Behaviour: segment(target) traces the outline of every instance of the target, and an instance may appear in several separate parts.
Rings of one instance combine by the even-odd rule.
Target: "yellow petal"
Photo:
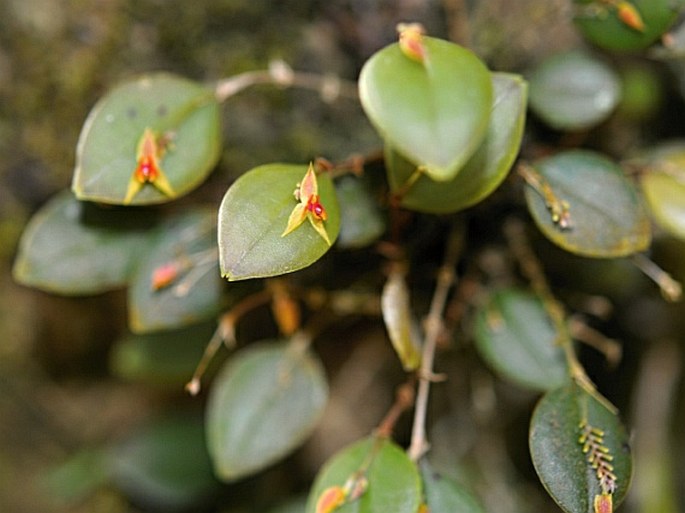
[[[307,216],[311,224],[318,233],[326,242],[330,247],[332,244],[326,230],[323,222],[321,219],[317,219],[313,214],[309,213]]]
[[[301,225],[304,221],[306,217],[307,212],[304,204],[298,203],[294,208],[289,217],[287,225],[284,231],[281,236],[283,237],[287,235],[293,231]]]
[[[130,204],[135,196],[138,194],[143,187],[144,184],[136,179],[134,174],[130,179],[128,185],[127,191],[122,203],[126,205]]]
[[[175,197],[176,195],[171,185],[161,167],[158,167],[158,173],[155,179],[151,183],[161,192],[168,197]]]

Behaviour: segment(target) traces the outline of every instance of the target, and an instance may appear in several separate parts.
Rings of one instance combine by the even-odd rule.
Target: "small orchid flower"
[[[312,226],[317,232],[326,242],[329,246],[332,245],[323,222],[327,220],[327,214],[318,194],[318,187],[316,175],[312,164],[310,163],[309,167],[304,177],[297,187],[294,193],[295,198],[298,202],[291,213],[285,230],[282,234],[282,237],[287,235],[296,229],[308,218]]]
[[[159,163],[165,151],[165,144],[160,144],[160,139],[151,128],[146,128],[138,144],[137,151],[137,164],[129,183],[123,203],[130,204],[135,196],[141,191],[145,184],[149,183],[153,185],[161,192],[167,196],[173,197],[175,194]]]

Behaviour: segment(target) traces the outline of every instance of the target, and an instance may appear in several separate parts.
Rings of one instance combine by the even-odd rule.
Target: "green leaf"
[[[564,229],[554,221],[540,191],[529,185],[524,189],[528,207],[537,225],[547,238],[569,252],[584,256],[610,258],[625,256],[646,249],[652,240],[650,224],[633,183],[627,179],[621,168],[602,155],[590,151],[574,150],[560,153],[536,163],[535,168],[539,175],[551,188],[557,200],[567,203],[570,216],[570,228]]]
[[[569,380],[563,349],[556,343],[557,333],[540,299],[534,295],[514,288],[500,290],[491,295],[487,303],[480,308],[477,314],[475,329],[475,339],[480,353],[487,362],[501,374],[519,385],[539,390],[549,390],[560,386]]]
[[[621,84],[617,73],[600,59],[581,51],[572,51],[554,55],[541,63],[530,76],[530,105],[532,110],[549,125],[560,130],[581,130],[590,128],[606,119],[615,109],[621,98]]]
[[[630,0],[630,4],[637,10],[644,24],[643,30],[637,30],[619,19],[619,12],[617,8],[606,3],[596,0],[575,0],[575,12],[574,21],[584,36],[593,43],[605,49],[621,51],[632,51],[646,48],[658,40],[671,26],[676,20],[685,5],[684,0]]]
[[[215,230],[216,215],[213,209],[196,207],[169,218],[158,228],[155,242],[139,256],[139,262],[131,281],[128,293],[129,325],[134,333],[144,333],[187,326],[214,317],[220,309],[224,283],[218,272]],[[161,268],[169,265],[177,267],[177,278],[168,286],[156,290],[153,285],[155,273]]]
[[[677,237],[685,239],[685,143],[680,141],[660,145],[648,153],[645,164],[647,171],[641,175],[640,184],[648,207],[653,217],[659,225]]]
[[[366,246],[377,240],[385,230],[385,221],[382,217],[377,206],[364,181],[355,177],[347,176],[340,179],[336,184],[336,192],[339,200],[341,224],[337,245],[341,248],[358,248]]]
[[[423,461],[420,466],[424,492],[426,500],[430,513],[485,513],[485,511],[477,499],[461,485],[442,475],[435,471],[428,462]]]
[[[395,194],[401,193],[401,205],[407,208],[428,213],[451,213],[464,209],[481,201],[491,194],[507,176],[519,150],[523,134],[526,110],[527,85],[519,76],[501,73],[492,73],[493,90],[494,96],[490,120],[486,136],[476,152],[453,179],[445,182],[437,182],[425,175],[420,176],[416,182],[404,192],[405,185],[418,167],[407,160],[386,144],[385,159],[389,182],[392,190]]]
[[[223,481],[232,481],[257,472],[283,458],[306,439],[316,425],[326,403],[328,391],[323,369],[319,361],[311,353],[303,353],[293,346],[280,342],[258,344],[241,351],[225,365],[214,382],[209,394],[206,425],[209,449],[216,473]]]
[[[403,274],[399,272],[391,272],[384,286],[381,298],[381,306],[383,318],[388,334],[394,349],[402,364],[405,371],[412,371],[418,369],[421,364],[421,355],[419,330],[415,324],[410,304],[410,294]]]
[[[219,484],[213,475],[210,461],[207,454],[201,417],[188,413],[154,419],[110,450],[110,465],[113,481],[130,498],[135,502],[147,505],[147,509],[159,511],[187,511],[194,506],[194,510],[207,501],[217,489]]]
[[[140,335],[129,335],[118,341],[114,347],[110,356],[110,366],[114,374],[123,379],[156,384],[168,384],[176,386],[181,386],[190,380],[196,365],[200,360],[205,348],[211,337],[215,328],[215,323],[211,322],[184,328],[179,330]]]
[[[312,264],[324,255],[329,249],[328,245],[307,220],[287,236],[282,236],[291,213],[298,203],[294,197],[293,192],[306,173],[308,166],[283,164],[270,164],[255,168],[242,175],[228,190],[222,201],[219,212],[219,245],[221,273],[231,281],[253,278],[275,276],[299,270]],[[318,175],[318,192],[329,219],[323,223],[330,239],[334,243],[340,228],[340,216],[338,203],[332,181],[328,175],[324,173]]]
[[[594,513],[593,505],[594,497],[602,492],[597,472],[588,461],[589,454],[602,446],[607,450],[606,455],[614,458],[611,462],[615,476],[614,508],[618,507],[627,492],[632,472],[632,460],[626,432],[617,415],[608,409],[606,405],[575,384],[571,384],[549,392],[539,402],[531,420],[529,443],[534,466],[544,486],[555,501],[566,513]],[[604,434],[600,443],[594,443],[588,452],[584,452],[580,439],[583,425],[601,430]]]
[[[425,65],[405,57],[397,43],[390,45],[376,53],[365,64],[359,76],[360,99],[365,112],[384,140],[409,160],[424,167],[427,174],[435,180],[443,181],[452,179],[476,150],[486,134],[492,103],[492,83],[487,68],[473,53],[453,43],[424,36],[426,55]]]
[[[418,470],[402,449],[389,440],[381,438],[369,437],[344,448],[332,457],[319,472],[310,491],[306,513],[316,513],[316,504],[323,491],[332,486],[344,486],[347,480],[367,464],[369,465],[364,474],[369,483],[366,490],[359,498],[346,504],[335,510],[335,513],[377,513],[381,512],[404,513],[416,513],[421,501],[421,485]]]
[[[155,73],[119,85],[97,103],[84,124],[77,147],[76,166],[72,187],[78,198],[112,204],[122,204],[137,164],[137,147],[147,127],[152,129],[158,136],[169,139],[168,147],[161,159],[160,164],[174,192],[173,197],[169,197],[151,184],[146,184],[133,199],[132,204],[149,204],[166,202],[191,191],[203,182],[215,165],[220,155],[221,138],[219,120],[219,108],[212,90],[195,82],[164,73]]]
[[[14,278],[20,283],[54,293],[69,295],[95,294],[125,285],[141,248],[145,247],[150,235],[150,226],[156,222],[157,216],[146,211],[132,211],[125,209],[102,209],[96,205],[77,201],[71,193],[65,191],[54,197],[31,219],[22,236],[13,270]]]

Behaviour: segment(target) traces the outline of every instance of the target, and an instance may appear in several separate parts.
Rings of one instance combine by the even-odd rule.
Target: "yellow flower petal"
[[[326,242],[330,246],[332,245],[322,220],[315,217],[312,213],[308,213],[307,217],[313,227],[317,232]]]
[[[304,221],[307,216],[307,212],[305,204],[298,203],[294,208],[290,214],[286,228],[281,236],[283,237],[287,235],[293,231],[301,225]]]

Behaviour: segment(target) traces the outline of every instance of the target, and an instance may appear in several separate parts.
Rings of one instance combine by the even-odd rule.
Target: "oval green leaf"
[[[532,294],[515,288],[497,290],[478,311],[474,333],[478,349],[483,358],[500,374],[521,386],[539,390],[548,390],[556,388],[568,381],[568,372],[563,350],[556,342],[557,333],[540,299]]]
[[[385,221],[381,215],[377,205],[363,180],[356,177],[344,176],[336,184],[336,192],[339,200],[341,224],[337,245],[340,248],[358,248],[367,246],[377,240],[385,230]]]
[[[86,120],[78,142],[72,189],[78,198],[110,204],[123,204],[137,163],[137,148],[145,130],[149,128],[159,137],[167,139],[167,147],[159,163],[173,191],[173,195],[168,195],[149,183],[144,185],[130,203],[140,205],[166,202],[189,192],[202,183],[214,167],[220,155],[221,139],[218,104],[211,89],[192,81],[168,74],[160,73],[145,76],[119,85],[97,103]]]
[[[214,209],[195,207],[168,219],[158,227],[155,241],[139,254],[139,262],[132,276],[128,292],[129,326],[134,333],[144,333],[183,327],[214,317],[220,310],[224,284],[218,272],[215,228],[216,216]],[[156,273],[166,266],[175,266],[176,276],[168,285],[158,289],[153,285]]]
[[[405,185],[418,167],[406,159],[386,144],[385,160],[389,183],[393,193],[400,195],[402,206],[418,211],[430,213],[450,213],[465,209],[483,200],[495,190],[507,176],[519,150],[523,134],[526,110],[527,84],[519,76],[501,73],[492,73],[493,90],[494,96],[490,120],[485,138],[476,152],[453,179],[445,182],[437,182],[423,174],[409,188]]]
[[[212,322],[193,326],[178,330],[140,335],[129,335],[118,341],[113,348],[110,357],[110,368],[115,375],[126,380],[162,385],[181,386],[189,381],[197,364],[200,360],[206,346],[212,335],[216,324]]]
[[[283,342],[257,344],[239,352],[224,367],[212,385],[208,401],[206,425],[209,449],[216,474],[224,481],[232,481],[257,472],[283,458],[306,439],[316,425],[326,403],[328,391],[324,373],[321,364],[312,354],[299,352],[296,348]]]
[[[66,191],[56,196],[34,215],[22,235],[13,270],[14,279],[20,283],[54,293],[66,295],[80,295],[95,294],[124,286],[136,262],[140,250],[151,236],[150,229],[157,220],[157,216],[141,211],[133,212],[126,209],[102,209],[96,205],[76,200],[71,193]]]
[[[621,168],[602,155],[585,150],[574,150],[561,153],[536,163],[535,170],[551,189],[557,202],[565,202],[568,207],[570,227],[565,229],[554,221],[541,192],[528,184],[524,190],[528,207],[537,225],[547,238],[569,252],[583,256],[609,258],[621,257],[646,249],[651,242],[651,229],[649,219],[645,212],[633,183],[627,179]]]
[[[329,250],[329,245],[307,220],[287,236],[282,236],[291,213],[298,203],[292,194],[307,172],[307,166],[286,164],[270,164],[255,168],[242,175],[228,190],[220,205],[218,234],[221,274],[232,281],[253,278],[275,276],[299,270],[313,264]],[[340,216],[338,203],[333,184],[328,174],[322,173],[317,177],[320,200],[329,217],[323,224],[330,240],[334,242],[340,230]]]
[[[640,184],[648,207],[655,221],[662,227],[678,238],[685,238],[685,143],[680,141],[664,144],[652,150],[647,156],[647,171],[642,174]]]
[[[624,498],[630,483],[632,471],[632,459],[626,431],[617,415],[604,404],[574,383],[549,392],[539,402],[531,420],[529,439],[530,451],[535,468],[546,490],[566,513],[594,513],[593,503],[595,496],[602,493],[597,471],[588,461],[589,456],[603,447],[607,450],[606,455],[613,457],[611,463],[615,477],[613,497],[614,509],[618,506]],[[592,440],[588,451],[584,452],[580,437],[588,426],[603,431],[602,440]]]
[[[207,454],[201,417],[191,413],[185,413],[155,419],[112,448],[110,452],[110,466],[113,482],[134,502],[145,505],[147,509],[158,511],[185,511],[201,509],[201,505],[206,504],[218,488],[219,484],[213,475],[210,461]]]
[[[421,500],[421,486],[419,471],[403,450],[391,441],[383,438],[370,437],[347,446],[332,457],[319,472],[310,491],[306,513],[316,513],[316,503],[325,489],[335,486],[343,487],[348,479],[361,469],[370,461],[370,464],[364,473],[368,483],[366,490],[358,499],[347,503],[336,509],[334,513],[376,513],[381,512],[404,513],[417,513]]]
[[[593,43],[605,49],[620,51],[632,51],[646,48],[658,40],[671,26],[676,20],[685,5],[684,0],[631,0],[627,2],[618,2],[632,5],[639,15],[644,25],[642,30],[635,29],[619,18],[619,11],[617,7],[608,2],[603,2],[596,0],[575,0],[575,10],[574,21],[584,36]]]
[[[487,68],[473,53],[453,43],[424,36],[426,56],[424,65],[409,59],[402,52],[397,43],[390,45],[376,53],[365,64],[359,76],[360,99],[365,112],[384,140],[409,160],[423,166],[427,174],[435,180],[443,181],[452,179],[472,155],[485,136],[492,105],[492,83]]]
[[[530,105],[532,110],[551,127],[561,130],[579,130],[588,129],[606,119],[615,109],[621,98],[621,84],[617,73],[600,59],[581,51],[573,51],[554,55],[541,63],[530,76]]]
[[[430,513],[485,513],[483,506],[479,502],[469,491],[459,484],[435,471],[428,462],[424,461],[420,464],[423,483],[423,488],[425,497]]]

